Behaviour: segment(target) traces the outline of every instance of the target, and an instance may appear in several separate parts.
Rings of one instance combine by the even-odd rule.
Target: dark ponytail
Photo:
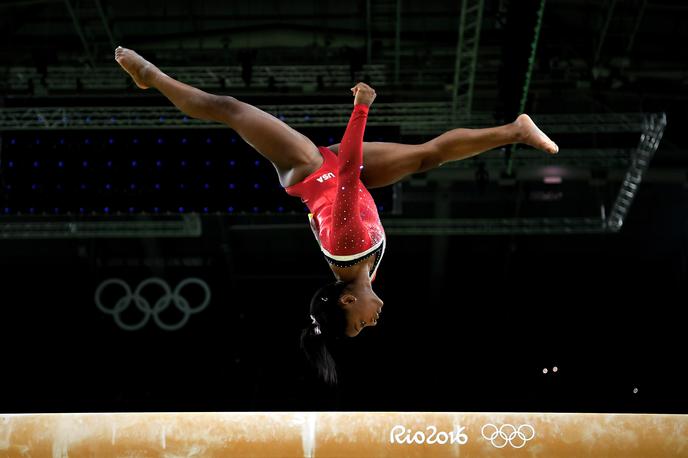
[[[301,332],[301,347],[310,363],[315,367],[320,377],[327,383],[333,385],[337,383],[336,365],[330,350],[333,342],[345,336],[345,332],[347,324],[345,312],[339,303],[339,299],[347,284],[341,280],[328,284],[319,289],[312,298],[310,306],[310,317],[311,323]]]

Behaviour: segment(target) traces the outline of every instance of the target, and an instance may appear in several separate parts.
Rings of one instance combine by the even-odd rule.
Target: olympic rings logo
[[[162,329],[168,331],[175,331],[181,329],[188,321],[191,315],[201,312],[208,306],[211,298],[211,291],[206,282],[199,278],[188,278],[179,283],[175,289],[171,290],[167,282],[160,278],[152,277],[141,282],[132,293],[130,286],[124,281],[117,278],[113,278],[103,281],[97,288],[95,292],[95,302],[97,307],[105,313],[113,316],[116,323],[121,329],[128,331],[135,331],[144,327],[152,316],[156,324]],[[204,300],[198,305],[192,308],[186,298],[180,294],[182,289],[189,285],[198,285],[203,289]],[[114,307],[106,307],[102,302],[103,290],[112,285],[122,287],[123,295],[116,301]],[[169,308],[172,303],[184,316],[175,324],[165,323],[159,315]],[[142,290],[149,285],[155,285],[161,288],[163,293],[152,307],[146,298],[141,295]],[[122,318],[122,314],[133,304],[143,315],[140,321],[133,323],[125,323]]]
[[[505,424],[498,428],[495,425],[488,423],[481,428],[481,433],[483,438],[491,442],[494,447],[502,449],[508,444],[515,448],[521,448],[525,446],[528,441],[534,438],[535,434],[534,428],[530,425],[526,424],[521,425],[517,428],[510,424]],[[487,436],[485,433],[485,428],[489,427],[495,430]],[[530,428],[529,438],[521,430],[524,428]],[[512,440],[518,438],[515,442]]]

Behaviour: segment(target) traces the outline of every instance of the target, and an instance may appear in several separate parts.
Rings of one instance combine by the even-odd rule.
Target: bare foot
[[[546,135],[539,129],[527,114],[522,114],[513,122],[517,129],[517,137],[519,143],[524,143],[533,147],[547,152],[551,154],[556,154],[559,150],[558,146]]]
[[[147,89],[150,85],[146,83],[153,71],[160,71],[153,64],[149,62],[132,50],[118,46],[115,51],[115,59],[124,70],[129,73],[138,87],[142,89]]]

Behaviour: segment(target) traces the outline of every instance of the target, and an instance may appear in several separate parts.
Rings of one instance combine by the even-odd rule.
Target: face
[[[340,303],[346,312],[347,320],[346,336],[355,337],[367,326],[376,326],[382,312],[383,302],[370,288],[353,288],[345,291],[340,298]]]

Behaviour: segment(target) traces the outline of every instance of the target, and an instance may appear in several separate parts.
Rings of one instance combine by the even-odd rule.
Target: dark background
[[[299,330],[308,323],[308,303],[314,290],[332,278],[309,229],[302,204],[281,191],[271,167],[228,129],[60,130],[1,130],[2,225],[32,215],[71,219],[82,213],[102,218],[153,213],[154,205],[164,214],[201,213],[202,237],[156,238],[0,239],[0,335],[3,341],[0,412],[268,410],[352,410],[688,412],[685,323],[688,262],[686,123],[686,9],[682,2],[626,0],[605,2],[547,0],[526,108],[528,113],[667,113],[665,134],[620,233],[552,234],[391,235],[374,286],[387,307],[379,325],[336,347],[341,381],[337,388],[323,386],[309,369],[298,349]],[[394,3],[268,2],[226,6],[225,2],[102,2],[71,1],[78,27],[64,2],[6,2],[0,6],[0,54],[4,78],[0,107],[64,107],[167,106],[159,95],[124,86],[121,90],[53,87],[39,76],[32,84],[18,76],[26,67],[49,76],[49,68],[83,68],[85,72],[113,66],[111,41],[96,8],[99,3],[115,43],[134,48],[161,66],[239,65],[253,58],[255,66],[340,64],[365,80],[362,63],[384,65],[387,83],[368,80],[378,91],[378,102],[450,101],[460,2],[403,2],[401,78],[394,84]],[[618,167],[582,164],[586,171],[607,177],[602,185],[576,180],[545,190],[563,196],[546,204],[533,197],[543,184],[517,178],[514,187],[500,188],[495,171],[479,179],[480,161],[471,159],[461,166],[469,175],[449,185],[450,217],[591,216],[619,190]],[[507,123],[518,112],[539,2],[485,1],[473,109]],[[94,305],[94,291],[103,279],[124,278],[133,288],[148,277],[162,277],[173,287],[187,277],[202,277],[212,289],[212,303],[178,331],[162,331],[152,321],[139,331],[124,331]],[[277,82],[277,88],[258,84],[207,88],[255,104],[351,103],[347,86],[328,85],[320,90],[302,90]],[[394,212],[392,189],[374,191],[383,224],[396,218],[433,217],[438,194],[426,201],[406,201]],[[567,132],[552,136],[565,156],[569,147],[635,146],[640,136]],[[405,134],[396,126],[370,126],[365,141],[423,142],[433,136]],[[343,126],[299,129],[321,146],[339,142]],[[431,172],[403,183],[404,194],[438,186]],[[371,62],[367,62],[366,29],[371,28]],[[199,302],[200,291],[189,286],[188,297]],[[172,322],[179,318],[173,311],[162,314]],[[156,193],[152,186],[159,182],[168,187]],[[377,20],[365,22],[368,7]]]

